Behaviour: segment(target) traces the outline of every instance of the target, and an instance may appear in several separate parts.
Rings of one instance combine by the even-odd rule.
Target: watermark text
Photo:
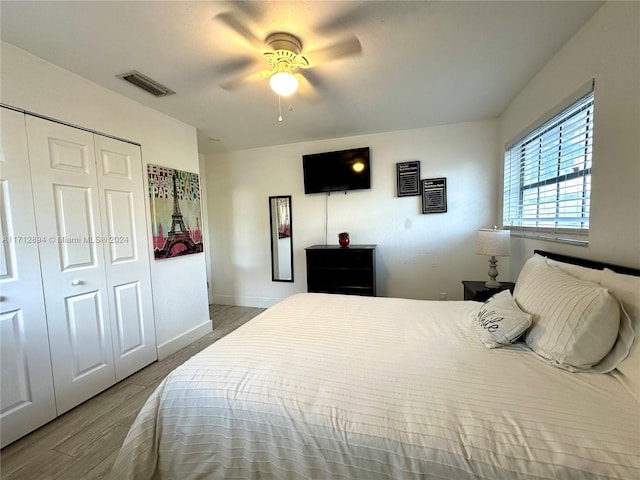
[[[15,235],[13,236],[2,236],[2,244],[108,244],[114,244],[129,243],[129,236],[51,236],[29,235]]]

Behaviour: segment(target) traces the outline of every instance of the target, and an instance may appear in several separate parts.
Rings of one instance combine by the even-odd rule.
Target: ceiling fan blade
[[[248,42],[253,47],[258,50],[264,50],[265,46],[264,42],[253,33],[250,28],[245,25],[231,12],[223,12],[214,17],[233,30]]]
[[[259,22],[264,16],[264,11],[268,6],[266,2],[244,1],[236,1],[229,4],[235,9],[241,11],[245,16],[255,22]]]
[[[219,84],[220,88],[227,90],[234,90],[247,84],[256,83],[265,79],[263,72],[255,72],[247,75],[240,76],[225,82]]]
[[[221,76],[225,77],[233,74],[237,74],[240,72],[247,71],[250,67],[254,67],[258,63],[255,58],[249,57],[238,57],[238,58],[224,62],[220,63],[216,68],[216,73]]]
[[[333,34],[350,30],[354,27],[366,22],[370,16],[371,5],[367,5],[368,2],[361,3],[341,2],[338,6],[349,5],[345,11],[339,12],[335,15],[327,19],[317,26],[314,30],[325,35]]]
[[[309,60],[309,68],[319,64],[352,56],[360,55],[362,52],[362,48],[359,39],[353,35],[330,46],[312,51],[308,52],[304,52],[304,56]]]
[[[294,74],[299,81],[299,86],[297,94],[306,100],[312,103],[317,103],[320,99],[320,95],[318,90],[316,87],[316,81],[314,81],[314,76],[309,72],[305,72],[305,75],[299,74]]]

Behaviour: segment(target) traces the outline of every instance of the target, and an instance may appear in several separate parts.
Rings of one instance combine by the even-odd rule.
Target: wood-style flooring
[[[260,308],[210,305],[210,316],[214,323],[214,331],[165,359],[154,363],[19,440],[0,451],[0,479],[7,480],[90,480],[107,478],[119,449],[138,412],[148,397],[167,374],[195,354],[240,326],[264,310]]]

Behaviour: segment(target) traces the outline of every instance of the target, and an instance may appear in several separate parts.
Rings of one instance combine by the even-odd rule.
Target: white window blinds
[[[506,147],[504,173],[503,222],[514,234],[581,243],[587,243],[589,223],[594,98],[592,85],[588,92],[558,113]]]

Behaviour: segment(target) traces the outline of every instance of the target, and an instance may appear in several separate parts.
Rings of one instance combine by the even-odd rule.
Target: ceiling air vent
[[[134,70],[127,73],[116,75],[116,76],[136,86],[157,97],[161,97],[175,94],[175,92],[171,90],[139,72]]]

